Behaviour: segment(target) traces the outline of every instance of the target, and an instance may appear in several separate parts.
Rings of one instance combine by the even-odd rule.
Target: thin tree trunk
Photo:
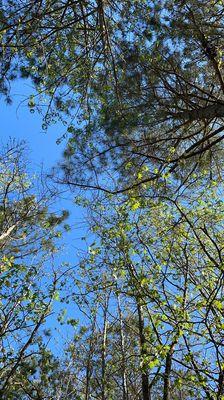
[[[8,230],[0,235],[0,241],[4,240],[9,237],[12,232],[17,226],[17,224],[16,224],[12,225],[12,226],[8,228]]]
[[[108,295],[105,300],[103,316],[103,326],[102,349],[102,354],[101,373],[102,387],[101,398],[102,400],[106,400],[106,354],[107,334],[107,328],[108,324],[107,319],[108,306],[109,300],[109,295]]]
[[[122,399],[124,400],[128,400],[128,388],[127,379],[126,366],[125,347],[125,337],[123,327],[123,319],[121,307],[120,302],[120,298],[118,293],[117,297],[118,303],[118,310],[120,326],[120,340],[121,346],[122,366]]]
[[[85,400],[89,400],[90,381],[91,376],[92,372],[92,363],[91,365],[93,351],[94,349],[94,336],[96,321],[96,315],[94,315],[94,317],[92,325],[92,334],[90,340],[89,354],[88,357],[86,368],[86,376],[85,395]]]
[[[224,371],[222,370],[219,375],[218,383],[218,387],[217,400],[222,400],[224,395]]]
[[[137,306],[139,325],[139,333],[140,351],[141,357],[143,360],[147,353],[146,350],[146,341],[144,331],[144,318],[142,312],[142,306],[140,305],[138,299],[137,301]],[[149,388],[149,383],[148,374],[145,370],[143,364],[143,370],[141,375],[142,385],[142,400],[150,400],[151,398]]]
[[[172,345],[166,357],[166,361],[164,379],[164,383],[163,396],[163,400],[170,400],[170,377],[172,365],[173,346]]]

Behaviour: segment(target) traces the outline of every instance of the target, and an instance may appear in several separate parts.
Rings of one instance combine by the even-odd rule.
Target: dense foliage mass
[[[54,181],[75,190],[81,188],[93,190],[75,194],[76,203],[83,206],[87,211],[90,236],[94,241],[80,259],[78,267],[69,266],[69,275],[50,267],[49,259],[55,251],[55,239],[62,234],[56,230],[67,215],[63,210],[60,216],[48,211],[52,193],[47,190],[40,194],[36,185],[32,187],[25,168],[24,153],[20,145],[9,146],[0,156],[0,241],[1,263],[0,284],[1,306],[0,314],[1,326],[0,391],[2,399],[69,400],[183,400],[224,400],[224,294],[223,229],[224,223],[223,184],[224,94],[223,62],[224,14],[223,2],[218,0],[125,0],[112,2],[105,0],[82,1],[70,0],[5,0],[0,5],[1,60],[0,91],[9,104],[12,100],[10,87],[17,78],[30,80],[33,88],[27,100],[30,113],[39,112],[43,118],[43,131],[60,120],[64,126],[64,135],[55,139],[65,144],[64,158],[51,174]],[[71,334],[60,355],[48,347],[48,340],[53,337],[47,328],[47,318],[54,310],[53,303],[60,298],[63,304],[78,310],[83,316],[81,324],[75,311],[70,319],[62,310],[58,316],[58,327]]]
[[[164,173],[171,173],[183,180],[193,171],[198,170],[204,162],[210,163],[212,174],[220,173],[220,153],[222,149],[224,105],[223,100],[224,85],[223,76],[223,1],[171,1],[167,0],[106,2],[102,1],[21,1],[3,1],[1,17],[2,33],[2,91],[8,96],[8,83],[18,75],[31,78],[36,90],[30,97],[28,102],[32,111],[39,108],[43,113],[43,129],[61,117],[67,125],[68,146],[66,153],[69,159],[64,167],[66,180],[74,184],[94,184],[93,170],[98,173],[103,169],[113,173],[111,181],[102,182],[102,186],[112,191],[124,190],[136,184],[136,176],[143,165],[150,168],[139,181],[144,183],[159,178]],[[75,172],[78,167],[84,172],[79,178]]]

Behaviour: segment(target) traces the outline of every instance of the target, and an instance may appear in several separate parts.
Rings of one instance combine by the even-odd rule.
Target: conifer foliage
[[[42,114],[42,130],[61,122],[65,131],[54,139],[64,144],[63,157],[50,176],[54,183],[46,185],[44,173],[38,178],[32,177],[27,168],[26,154],[23,143],[10,142],[1,152],[0,161],[0,398],[7,400],[219,400],[224,400],[224,271],[223,248],[224,209],[223,194],[224,83],[224,4],[219,0],[48,0],[5,0],[0,3],[0,92],[9,105],[14,99],[11,87],[18,78],[32,87],[25,101],[30,112]],[[57,198],[57,183],[64,190],[69,189],[74,203],[86,210],[88,233],[81,239],[88,244],[79,254],[79,263],[52,265],[62,230],[70,228],[62,223],[69,216],[67,211],[56,213],[52,207]],[[60,333],[67,339],[61,343],[60,355],[48,344],[59,338]],[[57,317],[56,335],[50,330],[48,322],[55,313]],[[59,299],[64,308],[59,311],[55,304]]]

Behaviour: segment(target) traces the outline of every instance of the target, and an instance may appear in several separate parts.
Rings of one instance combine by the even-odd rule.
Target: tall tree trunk
[[[164,379],[164,383],[163,396],[163,400],[170,400],[170,377],[172,365],[172,361],[173,349],[174,345],[172,345],[166,357],[166,361]]]
[[[222,400],[224,396],[224,370],[223,370],[219,373],[218,386],[217,400]]]
[[[138,313],[139,329],[139,333],[140,353],[141,357],[144,361],[145,356],[147,355],[146,348],[146,341],[144,331],[144,319],[142,311],[142,307],[139,303],[139,301],[137,298],[137,309]],[[147,370],[146,371],[143,364],[143,370],[141,375],[142,385],[142,400],[149,400],[151,399],[149,387],[149,380]]]
[[[103,323],[102,342],[102,353],[101,372],[101,377],[102,385],[101,398],[102,400],[106,400],[106,354],[107,334],[107,328],[108,324],[107,317],[108,310],[109,298],[110,294],[109,293],[106,297],[104,305],[103,316]]]
[[[127,379],[126,366],[125,347],[125,338],[123,326],[123,319],[121,307],[120,302],[120,298],[118,293],[117,297],[118,305],[118,309],[120,328],[120,343],[121,347],[122,367],[122,400],[128,400],[128,388]]]
[[[86,375],[85,394],[85,400],[89,400],[90,385],[90,381],[92,373],[92,357],[94,350],[94,337],[96,322],[96,313],[93,318],[92,327],[92,332],[90,340],[89,351],[86,368]]]

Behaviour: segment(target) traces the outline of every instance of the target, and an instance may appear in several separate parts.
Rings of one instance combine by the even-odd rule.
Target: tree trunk
[[[163,400],[170,400],[170,377],[172,365],[172,364],[173,346],[171,346],[170,350],[167,355],[166,357],[166,361],[164,379],[164,385],[163,396]]]
[[[107,328],[108,324],[107,319],[108,307],[109,299],[109,295],[108,295],[105,300],[104,307],[103,315],[103,319],[102,346],[102,353],[101,372],[102,390],[101,394],[101,398],[102,400],[106,400],[106,355],[107,335]]]
[[[89,400],[90,385],[90,381],[92,373],[92,358],[94,350],[94,337],[96,321],[96,315],[94,315],[94,318],[92,324],[92,334],[90,340],[89,351],[86,368],[86,375],[85,394],[85,400]]]
[[[140,305],[138,299],[137,302],[137,306],[139,325],[139,332],[140,352],[141,357],[144,361],[144,357],[147,355],[146,348],[146,341],[144,331],[144,318],[142,312],[142,306]],[[149,382],[147,370],[144,367],[145,367],[143,362],[143,369],[141,376],[142,384],[142,400],[150,400],[151,398],[149,388]]]
[[[120,299],[119,295],[117,295],[118,305],[118,310],[120,326],[120,342],[121,346],[122,366],[122,400],[128,400],[128,388],[127,379],[126,366],[125,347],[125,337],[123,327],[123,321],[122,312],[120,304]]]

